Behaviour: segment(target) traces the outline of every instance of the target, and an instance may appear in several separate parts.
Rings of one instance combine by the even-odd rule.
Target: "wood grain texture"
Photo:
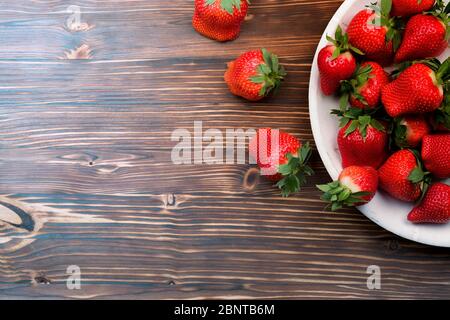
[[[353,209],[330,214],[320,200],[313,184],[327,182],[329,177],[316,154],[312,164],[317,174],[299,195],[283,200],[269,182],[256,179],[250,165],[173,165],[170,160],[172,131],[181,127],[192,131],[194,121],[202,120],[204,129],[275,127],[289,131],[303,140],[313,140],[309,124],[307,96],[309,75],[314,50],[322,32],[341,1],[275,0],[253,0],[249,18],[238,41],[222,44],[213,42],[196,34],[190,25],[194,1],[183,0],[163,1],[93,1],[6,1],[0,0],[0,159],[0,235],[0,298],[98,298],[168,299],[173,298],[369,298],[450,298],[450,254],[448,250],[424,246],[401,239],[381,229]],[[278,52],[290,75],[278,96],[257,104],[246,102],[230,95],[222,79],[226,62],[245,50],[262,47]],[[377,264],[382,270],[382,290],[371,291],[366,288],[366,267]],[[66,268],[78,264],[82,272],[82,290],[68,290]],[[69,5],[80,5],[82,25],[73,28],[66,25]]]

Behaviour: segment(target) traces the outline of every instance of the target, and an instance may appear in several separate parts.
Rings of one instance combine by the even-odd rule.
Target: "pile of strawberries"
[[[317,187],[324,192],[323,199],[330,202],[333,210],[346,206],[361,205],[371,201],[378,189],[401,201],[415,203],[415,208],[408,214],[408,220],[415,223],[446,223],[450,221],[450,186],[440,181],[450,177],[450,57],[441,63],[437,58],[447,49],[450,32],[450,4],[446,5],[442,0],[381,0],[379,6],[371,5],[356,14],[350,22],[345,33],[338,26],[334,38],[328,37],[329,44],[319,52],[318,61],[322,90],[325,95],[335,95],[339,97],[339,108],[331,112],[340,118],[340,129],[337,135],[337,142],[342,160],[343,170],[338,181]],[[394,64],[394,71],[389,74],[383,69]]]
[[[343,171],[337,181],[317,187],[324,192],[323,199],[331,203],[332,211],[346,206],[357,206],[371,201],[379,188],[400,201],[417,203],[407,218],[414,223],[445,223],[450,221],[450,186],[440,181],[450,177],[450,58],[441,63],[437,58],[448,48],[450,13],[450,5],[446,6],[442,0],[380,0],[379,6],[372,4],[354,16],[345,32],[338,26],[334,38],[327,37],[329,44],[320,51],[318,58],[322,92],[326,95],[339,96],[339,108],[331,112],[341,118],[337,141],[342,158]],[[312,153],[309,143],[302,144],[297,138],[285,132],[269,129],[260,129],[249,145],[250,154],[255,158],[264,176],[275,182],[285,196],[298,191],[314,171],[307,165]],[[229,63],[224,78],[231,92],[250,101],[259,101],[278,89],[286,74],[277,56],[264,49],[245,52],[234,61]],[[218,41],[230,41],[238,37],[249,7],[249,0],[195,0],[194,27],[202,35]],[[389,75],[385,68],[395,64],[394,70]]]

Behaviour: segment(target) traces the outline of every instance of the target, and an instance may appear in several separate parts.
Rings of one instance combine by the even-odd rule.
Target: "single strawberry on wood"
[[[242,24],[246,16],[249,5],[249,0],[195,0],[195,9],[193,19],[193,26],[196,31],[205,36],[214,40],[221,41],[228,41],[236,39],[239,35]]]
[[[302,186],[306,184],[306,177],[314,174],[313,170],[307,165],[312,153],[309,143],[303,144],[295,137],[285,132],[268,128],[269,129],[258,129],[256,136],[249,142],[249,152],[252,158],[256,160],[257,164],[261,171],[261,174],[270,180],[276,182],[284,197],[286,197],[293,193],[298,192]]]
[[[243,54],[234,61],[228,63],[228,68],[224,76],[224,78],[231,92],[235,95],[240,96],[250,101],[259,101],[278,89],[286,74],[284,67],[280,65],[278,57],[264,49],[247,52]]]

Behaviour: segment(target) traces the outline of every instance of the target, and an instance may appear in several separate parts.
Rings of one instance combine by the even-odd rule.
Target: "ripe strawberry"
[[[209,38],[219,41],[226,41],[233,40],[239,36],[241,25],[244,20],[248,10],[249,2],[248,0],[195,0],[195,10],[193,18],[193,27],[201,34]]]
[[[385,85],[389,83],[389,79],[388,75],[378,63],[372,62],[365,62],[361,64],[352,78],[352,79],[341,82],[341,99],[340,101],[341,107],[345,107],[349,101],[351,106],[356,108],[363,109],[367,108],[372,109],[376,108],[379,104],[381,99],[381,90]]]
[[[371,201],[375,195],[378,187],[378,174],[376,170],[371,167],[365,166],[351,166],[344,169],[341,173],[337,181],[323,185],[316,185],[320,190],[324,192],[322,199],[332,204],[332,211],[338,210],[344,206],[359,206]]]
[[[431,172],[435,176],[438,178],[450,178],[450,133],[445,134],[440,134],[428,135],[423,138],[422,145],[422,156],[423,162],[427,170]]]
[[[392,117],[398,117],[405,114],[417,114],[431,112],[439,108],[444,100],[444,85],[450,78],[450,57],[441,65],[436,59],[423,63],[417,63],[407,68],[399,75],[397,79],[385,86],[382,90],[382,101],[388,114]]]
[[[318,59],[318,66],[320,74],[320,79],[322,91],[326,95],[332,95],[338,90],[341,81],[348,79],[352,76],[356,69],[356,60],[350,50],[360,53],[358,50],[349,45],[347,34],[343,34],[339,25],[335,34],[335,39],[327,36],[328,41],[332,44],[326,46],[319,52]]]
[[[314,174],[313,170],[307,165],[312,153],[309,143],[302,145],[300,141],[293,136],[282,131],[269,129],[259,129],[256,135],[249,143],[249,152],[261,170],[261,174],[270,180],[276,182],[284,197],[288,196],[292,193],[299,191],[302,186],[306,183],[306,176],[310,176]]]
[[[415,208],[410,212],[408,216],[408,220],[414,223],[421,223],[444,224],[450,221],[450,186],[443,183],[434,183],[429,189],[420,205]]]
[[[429,177],[428,173],[424,172],[421,164],[413,151],[406,149],[395,152],[379,169],[380,188],[395,198],[403,201],[412,202],[417,201],[421,196],[423,191],[427,186],[429,182]]]
[[[446,13],[442,1],[439,0],[433,11],[413,16],[407,23],[402,42],[395,56],[395,63],[436,57],[443,53],[448,46],[448,41],[450,34],[449,22],[450,4],[448,8],[449,12]]]
[[[387,149],[389,138],[384,125],[369,116],[361,115],[352,119],[345,117],[341,120],[341,128],[338,134],[337,141],[342,160],[342,164],[344,168],[351,166],[370,166],[376,169],[385,161],[388,156]]]
[[[423,115],[411,115],[396,119],[395,124],[394,135],[394,139],[397,146],[401,148],[414,148],[418,146],[421,142],[424,136],[430,133],[431,129],[428,123]]]
[[[399,17],[406,17],[421,13],[427,11],[431,9],[435,3],[435,0],[392,0],[392,6],[391,15]]]
[[[269,93],[278,89],[282,81],[286,75],[284,68],[280,64],[277,56],[268,52],[265,48],[261,50],[250,51],[243,54],[234,61],[228,63],[228,68],[224,77],[227,84],[232,93],[251,101],[258,101],[269,95]]]
[[[377,62],[384,66],[391,65],[394,56],[394,52],[399,46],[401,39],[401,35],[397,28],[398,18],[390,18],[390,13],[392,4],[392,0],[381,0],[381,7],[373,6],[356,14],[349,24],[347,31],[350,44],[363,52],[368,60],[372,60]]]

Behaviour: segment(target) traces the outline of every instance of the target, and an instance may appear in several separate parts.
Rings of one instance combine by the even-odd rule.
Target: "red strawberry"
[[[258,101],[269,95],[272,90],[276,91],[279,87],[286,74],[285,70],[280,64],[277,56],[268,52],[266,49],[252,51],[246,52],[234,61],[230,62],[224,77],[227,84],[232,93],[251,101]]]
[[[312,153],[308,143],[302,145],[300,141],[293,136],[282,131],[269,129],[259,129],[256,135],[249,143],[249,154],[256,160],[257,164],[261,170],[261,174],[272,181],[278,182],[277,185],[282,191],[282,195],[286,197],[295,192],[299,191],[301,186],[306,183],[306,176],[310,176],[314,174],[313,170],[307,165]]]
[[[408,220],[414,223],[421,223],[444,224],[450,221],[450,186],[443,183],[434,183],[428,190],[423,200],[420,205],[415,208],[410,212],[408,216]]]
[[[423,115],[414,115],[410,116],[406,116],[395,120],[394,138],[397,145],[401,148],[413,148],[418,146],[421,142],[424,136],[430,133],[430,127],[428,123]]]
[[[423,162],[427,170],[431,172],[435,176],[438,178],[450,178],[450,133],[442,134],[428,135],[423,138],[422,145],[422,156]]]
[[[388,156],[387,150],[388,142],[388,134],[386,133],[384,125],[369,116],[360,116],[353,120],[344,118],[341,121],[341,126],[343,126],[338,133],[337,143],[341,154],[343,167],[354,166],[370,166],[376,169],[385,161]]]
[[[436,0],[392,0],[392,5],[391,16],[406,17],[410,16],[430,10],[433,6]]]
[[[348,79],[352,76],[356,69],[356,61],[350,50],[362,53],[348,44],[348,36],[342,33],[342,29],[338,27],[335,34],[335,39],[327,36],[328,41],[332,44],[326,46],[319,52],[318,59],[318,66],[320,74],[320,79],[322,91],[326,95],[332,95],[338,90],[341,81]]]
[[[450,76],[450,57],[439,67],[438,61],[434,60],[427,62],[428,65],[421,63],[414,64],[401,73],[397,79],[385,86],[382,90],[382,101],[388,114],[392,117],[398,117],[405,114],[417,114],[431,112],[439,108],[444,100],[444,84]]]
[[[331,210],[336,211],[344,206],[359,206],[371,201],[375,195],[378,187],[378,174],[376,170],[371,167],[365,166],[351,166],[344,169],[341,173],[337,181],[323,185],[316,185],[320,190],[324,192],[322,199],[332,204]]]
[[[199,33],[209,38],[219,41],[226,41],[233,40],[239,36],[241,26],[246,16],[249,4],[249,0],[195,0],[195,10],[193,18],[193,26]]]
[[[428,174],[423,171],[421,165],[413,151],[406,149],[395,152],[379,169],[380,188],[395,198],[404,201],[413,202],[419,199],[429,180]]]
[[[352,79],[341,82],[341,106],[343,107],[347,105],[347,101],[349,100],[351,106],[356,108],[363,109],[367,108],[371,109],[375,108],[379,105],[381,98],[381,90],[385,85],[389,83],[389,79],[388,75],[378,63],[372,62],[364,62],[358,69]]]
[[[394,56],[394,52],[400,43],[401,38],[400,33],[396,28],[397,18],[389,18],[392,4],[392,0],[382,0],[380,8],[373,6],[356,14],[349,24],[347,31],[349,39],[349,43],[363,52],[368,60],[372,60],[377,62],[384,66],[391,64]]]
[[[448,46],[448,39],[447,26],[449,21],[448,14],[442,13],[436,16],[428,13],[413,16],[407,23],[402,42],[395,56],[395,63],[436,57],[443,53]]]

